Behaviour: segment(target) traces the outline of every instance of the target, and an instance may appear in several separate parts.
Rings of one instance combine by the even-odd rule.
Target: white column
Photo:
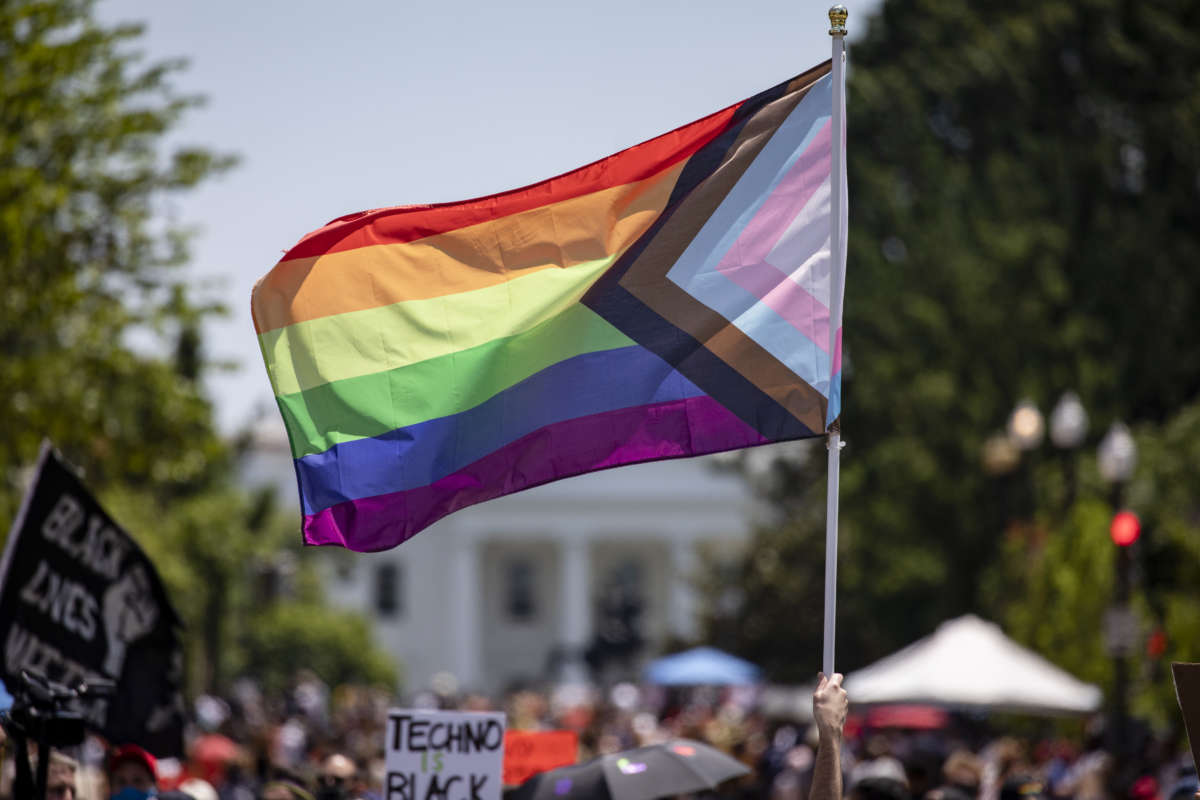
[[[677,637],[685,640],[693,638],[697,630],[696,617],[696,594],[692,583],[697,571],[698,560],[694,542],[676,540],[670,544],[670,567],[671,571],[669,607],[671,632]]]
[[[585,666],[581,656],[592,640],[592,590],[590,578],[591,567],[587,540],[578,536],[568,536],[560,541],[560,576],[559,599],[561,608],[559,642],[566,650],[567,659],[561,677],[566,683],[583,683],[586,679]]]
[[[459,532],[451,557],[450,605],[452,662],[454,673],[463,689],[477,687],[481,677],[479,660],[481,632],[480,613],[482,591],[477,540],[473,537]]]

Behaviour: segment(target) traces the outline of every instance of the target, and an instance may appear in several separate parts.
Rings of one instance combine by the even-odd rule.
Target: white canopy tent
[[[1082,682],[1035,653],[1008,639],[997,625],[970,614],[941,624],[936,632],[871,665],[847,675],[844,684],[852,704],[925,703],[955,708],[972,708],[1045,714],[1083,714],[1098,710],[1103,699],[1099,687]]]

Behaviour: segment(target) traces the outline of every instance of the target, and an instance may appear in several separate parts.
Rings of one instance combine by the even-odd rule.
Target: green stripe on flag
[[[575,305],[529,331],[391,370],[340,380],[277,398],[291,441],[294,458],[324,451],[335,444],[375,436],[416,423],[455,414],[477,406],[507,388],[556,363],[586,353],[632,346],[634,342],[585,306]]]
[[[288,395],[325,384],[415,364],[530,330],[577,302],[598,277],[611,266],[617,255],[565,267],[544,269],[494,286],[432,298],[405,301],[375,308],[333,315],[297,323],[261,334],[259,339],[276,396]]]

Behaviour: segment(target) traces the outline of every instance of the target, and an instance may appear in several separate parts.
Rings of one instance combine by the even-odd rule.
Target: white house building
[[[692,582],[701,545],[731,555],[745,545],[752,498],[740,476],[716,470],[710,458],[694,458],[628,466],[560,481],[455,512],[393,550],[363,555],[329,549],[326,591],[331,602],[367,613],[381,644],[403,664],[407,689],[427,688],[436,673],[450,672],[462,687],[497,692],[516,681],[583,677],[581,656],[607,618],[601,611],[601,599],[621,595],[640,609],[635,622],[645,642],[641,658],[657,654],[665,641],[695,634],[697,601]],[[282,428],[262,430],[245,466],[248,480],[276,483],[285,499],[295,497],[294,476]]]

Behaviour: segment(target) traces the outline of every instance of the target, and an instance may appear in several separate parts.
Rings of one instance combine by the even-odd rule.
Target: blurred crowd
[[[387,708],[397,706],[467,710],[505,710],[511,730],[575,730],[579,743],[579,760],[679,737],[708,742],[751,767],[751,774],[718,787],[712,795],[735,799],[804,800],[808,798],[817,749],[816,731],[809,720],[768,716],[759,691],[750,687],[670,689],[621,683],[603,690],[582,686],[516,689],[499,698],[459,691],[448,675],[433,689],[399,700],[381,689],[362,686],[329,687],[310,672],[300,672],[288,691],[268,696],[251,679],[237,682],[227,696],[201,695],[193,704],[187,759],[156,759],[135,746],[111,747],[93,737],[71,752],[51,756],[52,798],[141,798],[156,790],[159,797],[199,800],[382,800],[385,775],[383,748]],[[902,714],[852,713],[846,723],[840,760],[846,797],[855,800],[1191,800],[1197,791],[1197,778],[1185,737],[1157,738],[1144,729],[1128,745],[1129,758],[1115,759],[1100,720],[1069,722],[1015,721],[1024,730],[1038,729],[1038,735],[1000,735],[995,723],[982,716],[967,717],[919,707]],[[13,759],[7,749],[0,777],[0,800],[12,799]],[[120,783],[131,775],[139,789]]]

